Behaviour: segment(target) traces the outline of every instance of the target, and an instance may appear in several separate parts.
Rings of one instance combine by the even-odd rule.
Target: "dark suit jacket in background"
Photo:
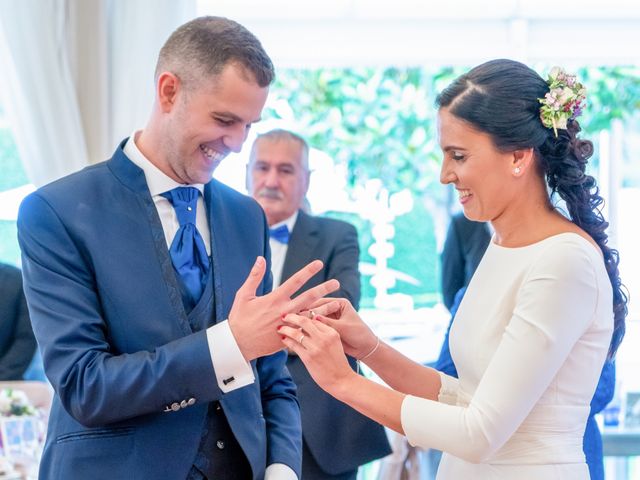
[[[358,466],[387,455],[391,452],[383,427],[324,392],[311,377],[300,359],[290,354],[287,365],[297,386],[301,412],[303,437],[305,443],[320,468],[331,476],[357,470]],[[341,289],[331,295],[348,299],[357,310],[360,298],[360,275],[358,270],[359,252],[357,233],[354,227],[348,223],[332,219],[311,216],[300,211],[291,234],[283,267],[282,282],[315,258],[322,260],[325,267],[302,287],[302,292],[334,277],[340,282]],[[351,366],[355,369],[355,359],[349,358]]]
[[[5,264],[0,264],[0,381],[9,381],[22,380],[23,376],[33,357],[36,350],[36,341],[32,330],[22,284],[22,276],[19,269]]]
[[[159,479],[174,480],[186,478],[198,450],[209,402],[220,401],[231,428],[252,467],[254,479],[263,479],[266,464],[283,463],[300,473],[301,441],[299,410],[293,382],[285,370],[286,352],[252,361],[256,382],[225,394],[218,388],[205,330],[194,331],[186,316],[161,223],[141,169],[125,156],[122,143],[110,161],[94,165],[39,189],[24,200],[19,211],[18,234],[22,249],[25,289],[35,333],[40,343],[46,373],[56,392],[39,477],[44,480]],[[211,234],[211,256],[215,302],[209,325],[227,318],[235,296],[259,255],[266,257],[269,266],[268,231],[263,212],[254,200],[213,180],[205,186],[204,197]],[[271,275],[267,275],[257,291],[258,296],[271,290]]]
[[[491,239],[491,233],[486,223],[469,220],[460,212],[452,217],[447,234],[442,254],[442,292],[444,305],[451,311],[456,293],[463,287],[467,286],[488,246]]]

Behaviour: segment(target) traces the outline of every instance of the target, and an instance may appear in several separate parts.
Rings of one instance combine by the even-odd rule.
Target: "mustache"
[[[259,197],[271,199],[276,200],[283,200],[284,196],[282,192],[278,189],[274,188],[264,187],[257,192],[256,196]]]

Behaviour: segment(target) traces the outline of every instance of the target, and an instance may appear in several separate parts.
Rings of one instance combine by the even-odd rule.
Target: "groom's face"
[[[230,152],[239,152],[253,123],[258,121],[268,93],[268,87],[260,87],[241,67],[231,64],[226,66],[220,74],[210,80],[197,80],[194,85],[182,85],[178,79],[173,86],[168,87],[168,98],[164,105],[166,118],[165,138],[166,165],[172,178],[180,183],[188,184],[209,182],[215,169]]]

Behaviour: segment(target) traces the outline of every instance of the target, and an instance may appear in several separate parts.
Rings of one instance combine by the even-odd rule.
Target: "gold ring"
[[[316,317],[316,313],[312,310],[310,310],[311,319],[314,319]]]
[[[299,340],[299,342],[302,346],[303,343],[303,339],[304,341],[305,336],[306,335],[302,334]]]

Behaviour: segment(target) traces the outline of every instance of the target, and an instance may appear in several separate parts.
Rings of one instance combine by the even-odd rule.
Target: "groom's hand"
[[[321,261],[315,260],[297,272],[271,293],[258,297],[255,292],[262,281],[266,270],[266,260],[262,257],[258,257],[249,275],[242,286],[237,292],[229,317],[229,325],[232,333],[245,359],[249,361],[259,357],[273,353],[283,348],[281,337],[277,330],[282,323],[283,316],[289,313],[294,313],[306,309],[320,298],[339,289],[340,285],[337,280],[332,279],[306,291],[295,298],[291,298],[309,279],[322,269],[323,265]]]

